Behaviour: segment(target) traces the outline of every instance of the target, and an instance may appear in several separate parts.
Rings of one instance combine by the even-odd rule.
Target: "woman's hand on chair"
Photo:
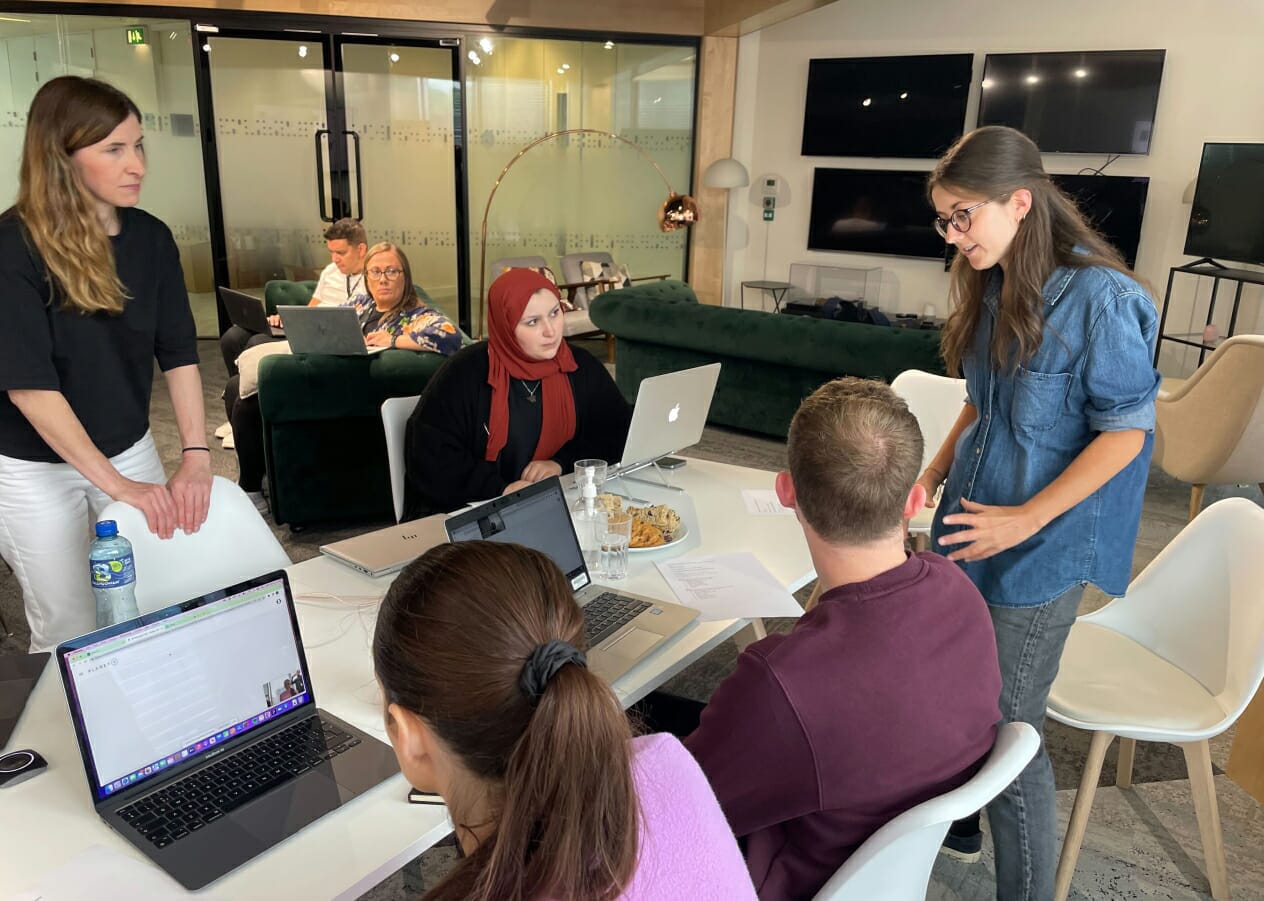
[[[522,480],[529,483],[535,483],[554,476],[560,476],[562,472],[561,465],[551,460],[531,461],[524,469],[521,475]]]
[[[198,531],[208,515],[212,481],[210,452],[190,449],[183,454],[180,468],[169,481],[167,486],[174,505],[177,525],[188,535]]]
[[[129,504],[145,514],[149,530],[163,539],[171,538],[177,525],[177,515],[176,506],[166,485],[134,481],[129,479],[124,479],[121,487],[111,494],[112,499]]]

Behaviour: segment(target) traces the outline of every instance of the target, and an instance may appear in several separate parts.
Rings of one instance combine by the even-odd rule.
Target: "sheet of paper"
[[[799,617],[803,612],[799,604],[752,553],[744,552],[718,555],[690,557],[657,563],[657,567],[682,604],[699,610],[703,621],[761,617]]]
[[[81,901],[87,897],[97,901],[130,901],[141,898],[151,901],[186,901],[191,895],[155,864],[94,844],[44,875],[36,885],[27,890],[8,896],[8,901]],[[217,901],[214,894],[198,894],[199,901]]]
[[[773,489],[742,489],[741,493],[748,513],[755,515],[793,515],[794,511],[782,505]]]

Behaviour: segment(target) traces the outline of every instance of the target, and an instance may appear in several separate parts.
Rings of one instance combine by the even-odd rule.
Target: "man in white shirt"
[[[322,271],[308,306],[339,306],[356,296],[365,292],[363,264],[368,248],[366,231],[360,222],[352,218],[343,218],[333,223],[323,234],[332,260]],[[257,334],[234,324],[220,338],[221,349],[230,377],[238,373],[236,360],[246,348],[278,339],[269,334]],[[279,316],[269,316],[270,325],[279,325]]]

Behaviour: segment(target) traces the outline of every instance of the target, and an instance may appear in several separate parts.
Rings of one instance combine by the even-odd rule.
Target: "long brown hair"
[[[562,897],[571,901],[611,901],[623,891],[635,871],[639,818],[630,766],[630,727],[612,690],[597,676],[577,664],[560,666],[537,699],[529,698],[519,685],[523,669],[535,649],[556,639],[584,648],[584,621],[565,576],[546,555],[517,545],[477,541],[437,546],[405,568],[387,593],[379,613],[373,645],[375,669],[388,700],[418,714],[473,777],[487,789],[493,824],[470,823],[468,798],[445,798],[459,830],[491,825],[492,831],[425,900],[520,901]]]
[[[1032,202],[1008,249],[991,351],[994,364],[1010,371],[1032,358],[1040,347],[1044,330],[1043,287],[1059,266],[1082,268],[1102,266],[1133,276],[1116,250],[1087,222],[1072,200],[1054,185],[1043,168],[1039,148],[1018,130],[1002,126],[985,126],[962,136],[938,163],[928,179],[928,195],[936,187],[985,198],[1005,199],[1022,187],[1031,192]],[[963,254],[958,254],[951,267],[950,294],[953,310],[942,332],[941,349],[949,374],[960,374],[962,360],[971,350],[990,271],[976,271]]]
[[[52,296],[84,313],[121,313],[128,293],[118,278],[111,241],[96,212],[96,202],[75,170],[71,158],[74,152],[102,141],[130,115],[142,119],[138,107],[127,95],[103,81],[75,76],[62,76],[49,81],[38,90],[29,109],[20,169],[19,191],[15,208],[26,235],[46,267]]]

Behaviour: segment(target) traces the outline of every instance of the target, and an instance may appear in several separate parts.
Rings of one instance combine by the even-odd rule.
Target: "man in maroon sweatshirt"
[[[923,447],[919,426],[903,401],[881,382],[846,378],[829,382],[804,401],[792,422],[788,440],[790,470],[777,475],[778,498],[799,518],[820,583],[820,600],[788,634],[772,635],[747,647],[703,711],[698,728],[684,741],[705,772],[741,845],[761,900],[810,898],[867,837],[901,812],[968,781],[991,749],[999,719],[1000,679],[993,627],[984,599],[956,565],[933,553],[908,554],[903,525],[927,500],[918,479]]]

